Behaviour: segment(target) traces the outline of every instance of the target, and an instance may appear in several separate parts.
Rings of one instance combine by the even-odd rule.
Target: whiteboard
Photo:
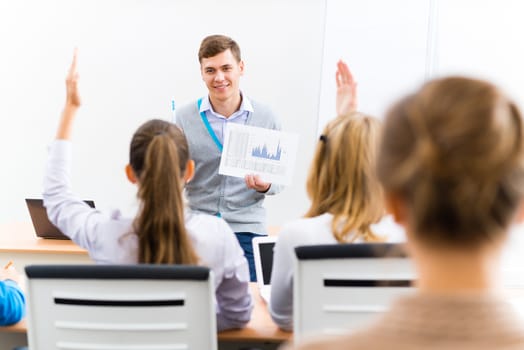
[[[524,23],[521,18],[524,11],[524,2],[517,0],[464,0],[458,1],[440,0],[438,7],[438,33],[435,74],[439,76],[455,74],[472,76],[487,79],[497,84],[514,98],[521,107],[524,103],[524,74],[521,73],[524,60],[524,44],[521,37],[524,32]]]
[[[492,79],[513,95],[521,105],[524,101],[524,75],[518,74],[524,53],[519,35],[524,29],[519,17],[523,9],[520,0],[463,0],[459,2],[448,0],[350,0],[257,0],[197,1],[175,0],[22,0],[0,2],[0,119],[3,127],[0,142],[2,165],[0,181],[0,222],[29,221],[23,198],[41,196],[43,171],[49,142],[53,140],[64,97],[64,80],[74,46],[79,46],[80,86],[83,102],[74,131],[74,159],[72,179],[75,192],[85,198],[93,198],[101,209],[122,208],[124,213],[136,210],[135,187],[126,181],[124,172],[131,135],[140,123],[154,117],[171,120],[170,101],[173,96],[179,106],[205,94],[205,86],[200,77],[197,52],[201,39],[209,34],[220,33],[232,36],[240,44],[245,65],[241,86],[247,95],[269,105],[281,119],[284,130],[300,134],[299,151],[292,184],[279,195],[267,198],[268,222],[275,227],[302,215],[308,207],[305,182],[318,132],[335,114],[335,64],[340,57],[347,61],[358,82],[359,110],[381,118],[392,101],[413,90],[430,77],[453,73],[480,75]]]
[[[402,95],[424,82],[427,76],[428,46],[433,35],[430,31],[431,0],[401,0],[393,1],[375,0],[359,1],[327,0],[325,41],[323,51],[323,60],[319,114],[318,133],[320,133],[327,122],[336,116],[335,105],[336,86],[335,82],[336,62],[343,58],[348,64],[358,84],[358,110],[365,113],[381,118],[388,106]]]
[[[179,106],[194,100],[208,92],[200,76],[197,53],[201,40],[209,34],[221,33],[233,37],[240,45],[245,63],[245,73],[240,87],[249,96],[270,106],[280,118],[285,130],[299,133],[302,158],[297,161],[293,185],[267,203],[269,222],[274,225],[301,215],[307,206],[304,183],[311,152],[317,119],[325,4],[324,0],[202,1],[170,0],[21,0],[17,1],[0,1],[0,115],[3,128],[1,143],[2,174],[0,184],[0,222],[29,221],[24,197],[41,197],[44,166],[49,142],[53,140],[64,99],[64,80],[75,46],[79,47],[80,90],[83,101],[73,132],[74,156],[72,179],[74,191],[81,197],[94,199],[100,209],[121,208],[125,214],[136,210],[136,188],[126,181],[124,167],[128,161],[128,145],[133,132],[142,122],[153,117],[171,120],[170,103],[173,96]],[[303,67],[307,67],[315,78],[308,86],[302,85]]]

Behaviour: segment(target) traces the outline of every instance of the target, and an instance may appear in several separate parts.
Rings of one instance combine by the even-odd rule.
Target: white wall
[[[472,76],[491,80],[498,85],[517,101],[522,111],[524,107],[524,74],[522,74],[522,65],[524,61],[524,45],[521,37],[524,32],[524,23],[521,18],[524,11],[524,2],[517,0],[463,0],[459,1],[445,0],[439,0],[436,11],[437,25],[438,29],[436,41],[434,69],[434,76],[443,76],[452,74]],[[519,225],[511,231],[509,243],[504,253],[502,263],[503,277],[506,285],[524,285],[524,225]],[[524,299],[520,298],[518,310],[524,315]]]
[[[323,53],[322,81],[318,127],[320,133],[327,122],[335,116],[335,100],[336,86],[335,82],[336,62],[343,58],[348,64],[358,84],[358,109],[365,113],[381,118],[389,105],[403,93],[424,81],[427,74],[426,69],[428,49],[428,33],[430,21],[430,0],[398,0],[394,1],[376,0],[359,1],[327,0],[326,29]]]
[[[524,30],[524,23],[521,18],[524,11],[524,2],[517,0],[463,0],[459,1],[441,0],[438,3],[438,30],[435,67],[435,75],[443,75],[456,74],[473,76],[488,79],[496,83],[514,98],[522,108],[524,104],[524,76],[522,69],[524,58],[524,44],[522,37]]]
[[[301,157],[298,161],[294,185],[268,203],[270,222],[277,225],[287,218],[301,215],[307,204],[304,188],[304,179],[313,144],[318,107],[325,5],[323,0],[302,1],[298,0],[227,1],[143,0],[22,0],[18,1],[0,1],[0,116],[3,129],[0,148],[2,162],[0,216],[0,222],[29,221],[23,198],[30,196],[41,197],[41,185],[47,145],[53,138],[64,98],[64,79],[75,46],[79,46],[80,89],[84,103],[76,122],[74,137],[75,151],[73,177],[74,190],[82,197],[93,198],[102,209],[117,207],[131,213],[135,203],[135,188],[126,182],[123,170],[127,161],[129,137],[139,124],[152,117],[171,119],[170,102],[173,95],[178,105],[192,101],[207,92],[200,76],[197,53],[201,39],[209,34],[224,33],[236,39],[242,48],[246,69],[241,86],[248,95],[271,106],[282,120],[284,128],[301,134]],[[304,66],[308,71],[309,78],[304,85]]]
[[[178,105],[191,101],[207,92],[200,77],[196,54],[201,38],[212,33],[225,33],[236,39],[241,46],[246,64],[246,73],[241,84],[247,94],[270,105],[278,113],[286,130],[300,133],[301,140],[293,184],[281,194],[266,201],[270,225],[277,225],[303,214],[308,204],[304,184],[318,129],[334,116],[335,64],[340,57],[348,62],[358,82],[360,110],[381,117],[390,103],[431,76],[453,73],[480,75],[495,80],[522,104],[524,100],[524,75],[519,73],[524,51],[520,38],[524,25],[520,18],[524,5],[520,0],[395,0],[269,0],[253,1],[231,0],[216,1],[154,0],[20,0],[0,2],[0,122],[3,127],[0,139],[0,157],[2,164],[0,179],[0,222],[29,221],[23,198],[40,195],[46,146],[53,138],[64,97],[64,79],[74,46],[80,49],[81,90],[84,104],[75,127],[75,160],[73,172],[73,188],[81,196],[95,199],[101,208],[118,207],[130,213],[135,202],[135,188],[126,182],[122,169],[127,161],[128,143],[132,133],[140,123],[152,117],[171,119],[169,107],[171,96],[175,97]]]

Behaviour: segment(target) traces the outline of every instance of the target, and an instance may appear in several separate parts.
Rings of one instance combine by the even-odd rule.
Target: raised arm
[[[72,155],[71,130],[77,111],[81,104],[78,88],[77,55],[76,48],[66,79],[66,96],[65,103],[56,134],[56,140],[50,145],[43,185],[43,198],[49,220],[78,245],[91,252],[96,245],[100,236],[97,231],[103,223],[110,220],[106,215],[90,207],[73,193],[71,185]]]
[[[343,60],[339,60],[337,64],[336,81],[337,86],[336,103],[336,111],[338,116],[343,115],[347,115],[352,112],[356,110],[357,106],[357,85],[347,65]]]
[[[77,70],[77,49],[75,49],[72,62],[66,78],[66,99],[59,126],[57,131],[56,138],[67,140],[71,138],[71,131],[73,122],[77,111],[81,104],[78,88],[78,82],[79,76]]]

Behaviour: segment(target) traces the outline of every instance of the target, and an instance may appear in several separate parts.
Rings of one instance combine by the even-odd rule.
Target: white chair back
[[[30,350],[169,350],[192,349],[217,349],[216,321],[212,272],[204,267],[173,265],[142,265],[35,265],[26,267],[28,300],[28,341]]]
[[[411,283],[415,278],[414,268],[399,244],[372,243],[370,244],[341,244],[306,246],[297,247],[294,274],[294,303],[293,307],[294,327],[294,340],[299,340],[306,333],[338,334],[360,328],[386,310],[394,298],[412,291]]]

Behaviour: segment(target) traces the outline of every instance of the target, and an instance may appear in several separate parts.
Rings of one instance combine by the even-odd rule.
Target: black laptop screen
[[[263,276],[263,281],[265,285],[270,284],[272,268],[273,260],[273,253],[275,242],[266,242],[264,243],[259,243],[260,257]]]

